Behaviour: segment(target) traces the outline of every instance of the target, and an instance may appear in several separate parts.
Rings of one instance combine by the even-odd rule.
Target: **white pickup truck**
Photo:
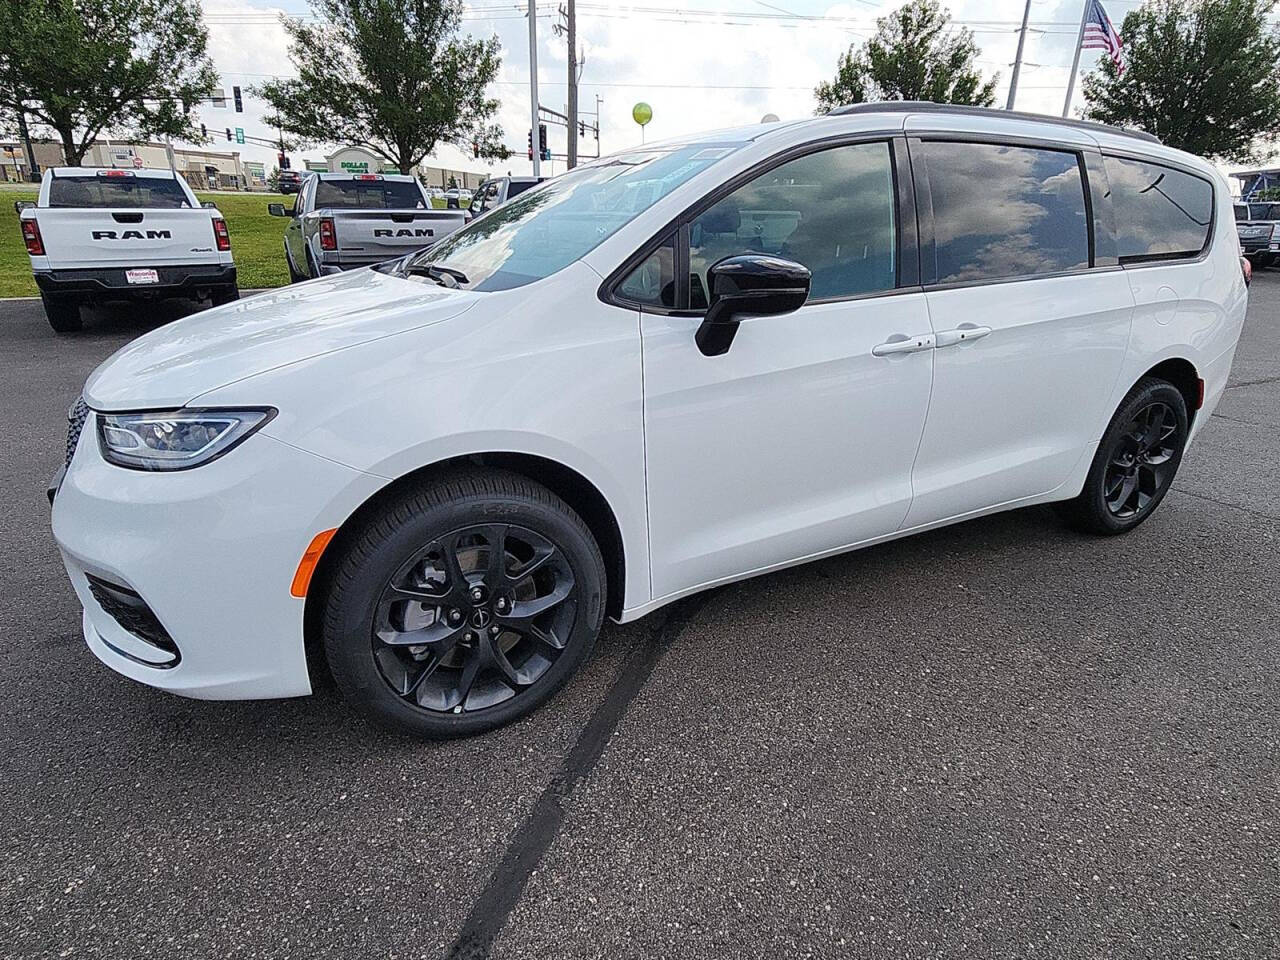
[[[104,301],[181,297],[223,304],[239,297],[227,223],[216,208],[201,205],[185,180],[171,170],[134,170],[61,167],[46,169],[35,204],[17,203],[21,229],[48,320],[55,331],[63,333],[81,330],[81,306]]]
[[[285,230],[284,249],[290,277],[294,282],[395,259],[432,243],[462,227],[471,217],[463,210],[434,210],[420,183],[413,176],[394,174],[362,174],[316,173],[306,176],[293,206],[287,209],[281,202],[267,205],[270,215],[291,218]]]

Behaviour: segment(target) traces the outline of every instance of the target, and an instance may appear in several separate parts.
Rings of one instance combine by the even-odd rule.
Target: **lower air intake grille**
[[[88,416],[89,409],[83,398],[79,397],[68,410],[68,430],[64,465],[69,467],[71,461]]]
[[[108,582],[92,575],[86,574],[90,591],[101,608],[125,630],[140,640],[173,657],[171,662],[147,665],[171,667],[177,664],[180,654],[178,647],[141,596],[131,589]]]

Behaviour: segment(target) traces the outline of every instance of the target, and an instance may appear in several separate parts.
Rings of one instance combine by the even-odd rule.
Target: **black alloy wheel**
[[[1137,411],[1114,446],[1104,475],[1103,488],[1104,500],[1112,515],[1121,520],[1133,518],[1147,509],[1155,497],[1165,490],[1172,479],[1174,459],[1180,449],[1178,420],[1170,406],[1162,401],[1153,401]]]
[[[339,689],[353,705],[377,723],[422,737],[447,738],[483,732],[515,720],[549,700],[591,653],[603,621],[607,578],[601,552],[590,530],[573,509],[547,489],[519,475],[496,470],[470,469],[383,498],[352,530],[339,532],[313,584],[326,660]]]
[[[1149,377],[1142,379],[1124,399],[1100,441],[1081,493],[1075,499],[1055,505],[1071,524],[1086,532],[1109,535],[1127,532],[1146,520],[1161,502],[1176,475],[1189,434],[1189,421],[1186,402],[1181,392],[1167,381]]]
[[[542,535],[526,527],[502,523],[467,525],[437,538],[400,567],[381,594],[373,634],[374,655],[382,675],[396,695],[427,711],[460,713],[486,709],[521,695],[543,677],[563,652],[577,612],[577,583],[560,549]]]

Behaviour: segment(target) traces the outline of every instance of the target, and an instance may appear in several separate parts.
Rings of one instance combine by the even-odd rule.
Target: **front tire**
[[[403,493],[388,502],[347,540],[328,580],[323,610],[323,642],[331,672],[344,696],[369,719],[396,730],[431,739],[465,736],[493,729],[521,717],[550,699],[591,654],[602,623],[607,579],[600,551],[588,528],[570,507],[548,490],[520,476],[503,472],[477,472],[456,475]]]
[[[79,332],[84,328],[81,313],[81,304],[78,298],[50,294],[42,292],[41,299],[48,322],[56,333],[72,333]]]
[[[1066,520],[1081,531],[1101,535],[1114,535],[1128,532],[1147,520],[1165,496],[1180,464],[1189,432],[1189,421],[1185,399],[1179,390],[1165,380],[1144,377],[1126,396],[1105,432],[1097,450],[1080,496],[1058,506]]]

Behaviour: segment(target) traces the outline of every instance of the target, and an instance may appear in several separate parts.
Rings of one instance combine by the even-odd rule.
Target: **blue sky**
[[[802,0],[637,0],[633,3],[578,0],[579,45],[585,55],[580,91],[581,110],[592,111],[601,97],[601,152],[608,153],[640,143],[640,131],[630,118],[632,105],[640,99],[652,105],[655,117],[645,132],[650,141],[717,127],[756,122],[768,112],[786,119],[812,114],[814,84],[833,75],[838,54],[871,35],[875,19],[900,5],[901,0],[847,0],[837,3]],[[284,36],[276,21],[280,11],[303,16],[310,10],[304,1],[233,0],[205,7],[214,61],[227,90],[290,72]],[[464,10],[463,30],[477,36],[497,35],[503,46],[503,67],[494,91],[503,104],[500,116],[506,142],[519,155],[493,168],[520,174],[530,169],[524,155],[529,109],[529,57],[525,4],[516,0],[473,0]],[[1060,113],[1082,0],[1033,0],[1017,106],[1021,109]],[[957,0],[949,5],[955,21],[972,29],[981,51],[979,65],[986,75],[998,74],[997,101],[1004,105],[1023,7],[1022,0]],[[554,34],[558,2],[538,3],[540,102],[563,112],[567,85],[566,43]],[[201,117],[211,130],[242,125],[250,135],[271,136],[261,122],[264,106],[249,97],[244,115],[206,107]],[[450,146],[442,146],[435,157],[445,167],[482,170],[489,167]],[[1139,0],[1102,0],[1117,27]],[[249,145],[241,149],[246,159],[275,163],[273,150]],[[563,151],[563,129],[551,128],[553,150]],[[1084,51],[1082,69],[1095,64],[1098,52]],[[294,159],[322,156],[324,149],[294,153]]]

